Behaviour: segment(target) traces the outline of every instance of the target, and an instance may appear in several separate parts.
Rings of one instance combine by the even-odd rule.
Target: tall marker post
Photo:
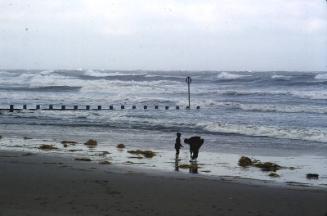
[[[186,79],[186,83],[188,84],[188,102],[189,106],[188,104],[188,109],[192,108],[191,107],[190,104],[190,85],[192,81],[191,77],[188,76]]]

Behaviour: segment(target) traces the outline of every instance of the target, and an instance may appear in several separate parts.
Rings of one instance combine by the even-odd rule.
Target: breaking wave
[[[259,112],[269,112],[288,113],[309,113],[326,114],[327,112],[327,108],[324,106],[303,105],[297,105],[277,104],[245,104],[233,102],[226,102],[222,103],[217,103],[218,106],[223,106],[230,109],[239,109],[244,111]]]
[[[271,126],[242,125],[231,124],[225,123],[213,123],[210,122],[206,123],[199,123],[198,126],[210,132],[229,134],[236,134],[250,136],[263,137],[267,137],[283,139],[289,139],[310,141],[321,142],[327,142],[327,132],[326,128],[315,129],[311,128],[305,129],[307,128],[291,128]]]
[[[270,77],[274,80],[287,80],[287,81],[291,79],[292,77],[293,76],[279,75],[273,75]]]
[[[235,80],[240,79],[251,76],[249,75],[239,74],[226,72],[222,72],[217,75],[217,79],[222,80]]]
[[[320,73],[322,74],[317,74],[314,78],[317,80],[327,80],[327,73]]]

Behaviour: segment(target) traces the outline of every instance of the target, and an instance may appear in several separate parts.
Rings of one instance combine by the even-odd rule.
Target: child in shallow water
[[[184,146],[181,145],[181,139],[180,141],[181,133],[177,133],[176,136],[177,134],[176,143],[175,141],[176,156],[177,158],[179,156],[180,148]]]

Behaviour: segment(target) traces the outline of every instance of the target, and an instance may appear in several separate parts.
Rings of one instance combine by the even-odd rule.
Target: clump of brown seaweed
[[[122,149],[126,147],[124,144],[117,144],[117,146],[115,146],[119,149]]]
[[[106,165],[108,165],[113,164],[109,161],[105,160],[106,161],[100,161],[99,164]]]
[[[179,168],[184,169],[191,169],[198,168],[200,167],[196,164],[192,164],[194,163],[190,164],[182,164],[178,165]]]
[[[247,157],[243,156],[239,159],[238,165],[239,163],[239,166],[243,167],[247,167],[252,165],[253,163],[251,159]]]
[[[68,147],[70,145],[75,145],[79,142],[73,141],[69,141],[65,140],[60,143],[63,144],[64,147]]]
[[[239,160],[238,162],[239,166],[243,167],[247,167],[252,166],[259,168],[263,171],[270,171],[275,172],[283,167],[275,163],[269,162],[262,162],[258,160],[253,159],[253,160],[248,157],[242,156]]]
[[[259,161],[255,163],[254,162],[254,166],[261,169],[263,171],[271,171],[275,172],[281,168],[282,167],[277,164],[270,162],[265,162],[263,163]]]
[[[95,147],[97,145],[97,141],[93,139],[89,139],[86,143],[83,144],[89,147]]]
[[[91,159],[89,158],[83,157],[79,157],[81,158],[75,158],[75,160],[80,161],[91,161]]]
[[[142,155],[147,158],[151,158],[157,155],[156,154],[156,153],[152,151],[148,150],[142,151],[144,150],[131,150],[127,152],[131,154]]]
[[[50,150],[54,150],[59,149],[53,145],[45,144],[43,144],[39,146],[38,149],[42,150],[46,150],[46,151]]]
[[[275,172],[271,172],[268,176],[269,176],[274,178],[279,177],[281,176]]]

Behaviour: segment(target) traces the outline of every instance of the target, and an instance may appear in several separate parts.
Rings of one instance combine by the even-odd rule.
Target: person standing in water
[[[180,141],[181,133],[177,133],[176,136],[177,134],[176,143],[175,141],[176,156],[177,158],[179,156],[180,148],[184,146],[181,145],[181,139]]]
[[[204,142],[204,138],[203,140],[200,136],[194,136],[188,139],[184,139],[184,143],[189,144],[190,146],[190,155],[191,161],[193,161],[197,159],[200,147],[201,147]]]

